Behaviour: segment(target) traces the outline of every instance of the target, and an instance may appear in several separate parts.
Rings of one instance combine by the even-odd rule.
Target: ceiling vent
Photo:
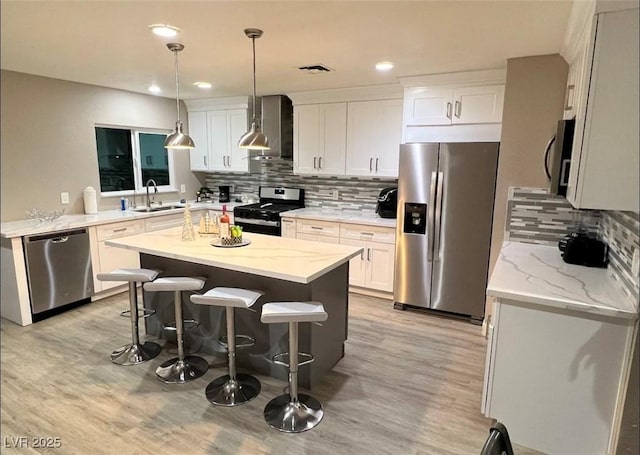
[[[298,69],[308,73],[311,74],[317,74],[329,72],[334,71],[334,70],[322,64],[313,64],[315,65],[310,65],[302,66],[298,67]]]

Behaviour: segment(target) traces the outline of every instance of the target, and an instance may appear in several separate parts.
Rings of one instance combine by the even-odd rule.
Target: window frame
[[[167,136],[172,132],[170,130],[155,128],[137,127],[96,123],[93,130],[95,138],[95,128],[104,128],[126,130],[130,132],[131,138],[134,184],[134,190],[100,191],[101,197],[112,197],[133,196],[146,191],[145,182],[142,182],[142,159],[140,151],[140,147],[139,134],[155,134]],[[167,163],[169,174],[169,185],[157,185],[158,193],[165,193],[178,192],[176,181],[176,175],[174,153],[173,149],[167,149]],[[97,142],[96,143],[95,156],[98,157]],[[98,165],[98,176],[100,179],[100,168]]]

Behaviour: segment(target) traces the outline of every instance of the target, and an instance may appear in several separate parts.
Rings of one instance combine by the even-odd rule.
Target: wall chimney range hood
[[[254,163],[259,165],[261,161],[274,160],[293,160],[293,109],[292,102],[286,95],[271,95],[261,97],[262,132],[269,138],[270,150],[249,150],[250,168],[250,172],[259,172],[258,168],[254,169]]]

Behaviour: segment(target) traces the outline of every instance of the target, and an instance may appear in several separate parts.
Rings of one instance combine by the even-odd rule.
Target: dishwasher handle
[[[87,230],[83,228],[84,229],[78,229],[60,232],[61,231],[45,234],[26,236],[24,238],[24,243],[30,243],[45,240],[50,240],[54,243],[62,243],[67,242],[70,236],[87,234]]]

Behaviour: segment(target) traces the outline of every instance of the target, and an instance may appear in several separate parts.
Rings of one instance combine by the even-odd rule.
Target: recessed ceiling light
[[[394,66],[392,62],[385,61],[383,62],[377,62],[375,66],[378,71],[387,71],[393,68]]]
[[[161,88],[158,86],[154,84],[148,87],[148,90],[153,93],[159,93],[161,92]]]
[[[177,27],[165,24],[153,24],[149,26],[148,25],[148,29],[155,34],[159,36],[166,37],[173,37],[182,31]]]
[[[212,84],[208,82],[204,82],[200,81],[199,82],[195,82],[193,85],[199,88],[204,89],[208,89],[212,87]]]

